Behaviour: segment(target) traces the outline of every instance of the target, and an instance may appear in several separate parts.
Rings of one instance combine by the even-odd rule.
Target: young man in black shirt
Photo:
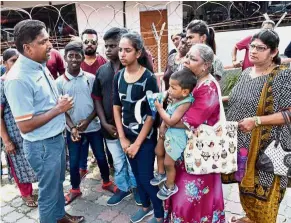
[[[119,204],[123,199],[131,195],[132,191],[137,205],[141,205],[140,199],[136,189],[136,181],[126,156],[120,144],[116,127],[115,126],[113,114],[113,82],[115,74],[119,71],[122,66],[118,58],[119,42],[122,35],[127,32],[127,30],[118,28],[112,28],[105,33],[104,37],[106,51],[105,53],[109,61],[98,69],[92,92],[92,97],[95,102],[95,107],[98,115],[101,122],[103,134],[110,152],[112,154],[115,171],[115,183],[119,190],[108,200],[107,205],[111,206]]]

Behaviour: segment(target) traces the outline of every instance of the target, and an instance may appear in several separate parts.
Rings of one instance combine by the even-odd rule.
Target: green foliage
[[[224,96],[228,96],[233,88],[237,82],[241,74],[241,69],[232,69],[228,70],[225,70],[225,73],[222,79],[221,83],[222,95]]]

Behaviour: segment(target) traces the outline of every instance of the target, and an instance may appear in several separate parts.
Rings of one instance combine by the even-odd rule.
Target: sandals
[[[111,181],[110,181],[106,183],[103,182],[102,187],[102,189],[106,190],[110,192],[115,193],[119,190],[117,186]]]
[[[38,202],[36,201],[35,200],[33,196],[31,195],[30,195],[26,197],[22,197],[22,199],[25,203],[25,205],[32,208],[34,207],[38,207]]]
[[[80,189],[71,189],[65,196],[65,205],[68,205],[69,204],[73,201],[78,197],[82,195],[82,191],[81,193]]]

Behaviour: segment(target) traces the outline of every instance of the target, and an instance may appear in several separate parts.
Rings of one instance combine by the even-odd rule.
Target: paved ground
[[[95,167],[92,174],[89,174],[83,182],[81,186],[83,194],[79,199],[75,200],[72,204],[67,206],[66,209],[70,214],[77,215],[83,215],[87,218],[85,222],[104,223],[110,222],[113,223],[125,223],[129,222],[130,215],[134,213],[138,208],[135,204],[133,198],[131,197],[114,207],[107,207],[106,202],[109,198],[111,194],[108,192],[102,190],[101,185],[100,176]],[[19,193],[15,185],[8,184],[2,184],[2,188],[0,190],[1,212],[1,218],[0,222],[6,223],[10,222],[25,223],[33,223],[37,222],[38,216],[38,210],[30,208],[24,205]],[[236,185],[224,185],[223,188],[226,207],[225,205],[227,219],[234,215],[242,215],[243,211],[239,202],[238,189]],[[291,223],[291,189],[289,189],[280,207],[277,223]],[[67,176],[64,186],[65,190],[70,189],[69,176]],[[34,189],[37,189],[37,184],[34,184]],[[145,223],[149,218],[144,221]]]

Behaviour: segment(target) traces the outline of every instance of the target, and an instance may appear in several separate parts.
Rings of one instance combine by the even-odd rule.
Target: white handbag
[[[216,85],[218,92],[219,96],[220,108],[220,115],[219,120],[214,126],[210,126],[205,124],[201,124],[194,132],[190,130],[186,130],[188,140],[186,148],[184,152],[184,159],[186,171],[190,174],[195,174],[197,175],[213,173],[221,173],[228,174],[237,171],[237,138],[238,122],[230,122],[226,121],[225,113],[223,108],[221,92],[220,87],[217,81],[213,77],[213,80]]]
[[[276,139],[271,142],[267,147],[260,155],[257,161],[256,165],[257,169],[267,172],[272,173],[279,176],[284,176],[290,178],[291,178],[291,150],[287,148],[283,148],[281,142],[282,127],[281,126],[279,131],[277,131]],[[289,111],[282,111],[281,113],[290,132],[291,134],[291,112],[290,115],[289,115]]]

